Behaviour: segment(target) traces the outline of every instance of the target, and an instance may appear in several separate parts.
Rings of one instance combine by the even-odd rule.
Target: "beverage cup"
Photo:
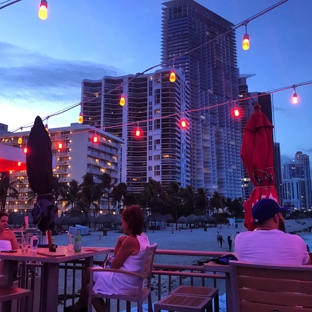
[[[29,221],[28,218],[29,220],[28,216],[24,216],[25,229],[28,229],[29,227]]]
[[[23,234],[22,238],[21,249],[23,253],[24,253],[28,252],[29,246],[29,236],[27,234]]]
[[[74,250],[74,238],[72,234],[68,234],[68,252],[73,252]]]

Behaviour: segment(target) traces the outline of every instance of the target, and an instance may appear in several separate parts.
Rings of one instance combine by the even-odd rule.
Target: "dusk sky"
[[[40,20],[37,14],[40,0],[23,0],[0,10],[0,122],[8,125],[10,132],[25,125],[32,125],[36,116],[45,117],[79,102],[81,97],[81,80],[86,79],[100,79],[106,75],[116,75],[135,74],[160,63],[161,39],[161,18],[162,0],[48,0],[49,14],[48,19],[44,21]],[[236,32],[238,65],[241,74],[255,74],[248,80],[249,92],[264,92],[299,84],[308,81],[312,82],[312,0],[290,0],[248,24],[248,32],[250,36],[250,50],[244,52],[241,48],[241,41],[245,30],[242,26]],[[294,89],[289,89],[274,94],[274,121],[276,141],[281,144],[281,154],[291,159],[299,150],[312,156],[312,142],[310,138],[312,131],[312,84],[296,88],[300,102],[295,107],[290,101]],[[236,25],[278,2],[278,0],[198,0],[197,2]],[[49,119],[49,127],[68,126],[77,120],[80,109],[76,108],[65,113]]]

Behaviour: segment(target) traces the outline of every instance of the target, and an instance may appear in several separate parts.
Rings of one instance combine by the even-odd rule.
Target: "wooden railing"
[[[167,295],[171,290],[179,285],[189,285],[208,286],[219,287],[222,280],[225,280],[225,275],[221,273],[204,273],[202,265],[193,265],[187,264],[187,259],[185,264],[172,264],[174,262],[174,257],[179,257],[179,262],[181,263],[181,257],[194,257],[194,260],[205,258],[204,260],[208,260],[212,258],[218,257],[224,254],[224,252],[198,251],[172,250],[157,250],[153,268],[153,275],[152,284],[154,289],[152,294],[154,301],[162,298],[160,297]],[[81,287],[81,281],[85,269],[82,261],[75,261],[60,266],[60,277],[63,277],[63,283],[59,283],[59,297],[60,305],[67,301],[66,306],[71,305],[78,299],[74,299],[79,296],[79,291]],[[157,262],[157,255],[168,256],[168,262],[162,260],[163,263]],[[117,307],[116,311],[120,311],[123,310],[123,305],[117,302],[116,307]],[[101,265],[103,261],[94,261],[94,265]]]

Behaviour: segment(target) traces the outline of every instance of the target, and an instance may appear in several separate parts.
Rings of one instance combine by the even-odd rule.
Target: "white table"
[[[76,253],[67,251],[67,246],[59,246],[56,252],[49,252],[47,248],[38,248],[37,253],[31,252],[30,250],[26,253],[22,253],[21,248],[15,253],[8,253],[0,252],[0,259],[4,260],[3,267],[3,274],[7,276],[8,280],[8,286],[12,286],[13,282],[14,260],[23,262],[27,261],[43,263],[43,271],[42,281],[46,281],[47,284],[41,285],[42,293],[42,305],[43,303],[42,311],[49,312],[57,312],[58,300],[58,292],[59,270],[60,264],[79,259],[84,259],[86,268],[93,265],[93,257],[99,255],[107,253],[111,251],[111,248],[95,247],[83,247],[81,252]],[[4,308],[3,312],[11,311],[11,303],[9,302],[2,307]],[[45,253],[45,255],[37,254],[40,252]]]

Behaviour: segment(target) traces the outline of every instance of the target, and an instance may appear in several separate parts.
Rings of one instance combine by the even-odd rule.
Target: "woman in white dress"
[[[139,272],[141,268],[141,265],[146,247],[150,245],[148,238],[143,232],[144,218],[140,207],[136,205],[132,205],[124,210],[122,214],[122,228],[125,234],[119,237],[115,246],[114,255],[114,259],[112,263],[112,268],[125,270],[133,272]],[[111,272],[94,272],[94,276],[93,281],[94,285],[93,290],[96,293],[111,294],[128,294],[138,291],[133,285],[133,280],[126,275],[118,274]],[[84,275],[82,287],[79,299],[74,305],[65,309],[65,311],[78,311],[82,312],[87,311],[86,307],[88,298],[88,285],[90,281],[90,273],[88,269]],[[105,312],[105,305],[103,299],[99,298],[95,298],[92,303],[97,312]]]
[[[19,248],[19,246],[15,235],[12,230],[8,230],[8,214],[5,214],[7,213],[1,211],[0,214],[0,251],[5,250],[11,250],[11,249],[15,250]],[[3,264],[1,260],[0,261],[0,274],[2,274],[2,266]]]

